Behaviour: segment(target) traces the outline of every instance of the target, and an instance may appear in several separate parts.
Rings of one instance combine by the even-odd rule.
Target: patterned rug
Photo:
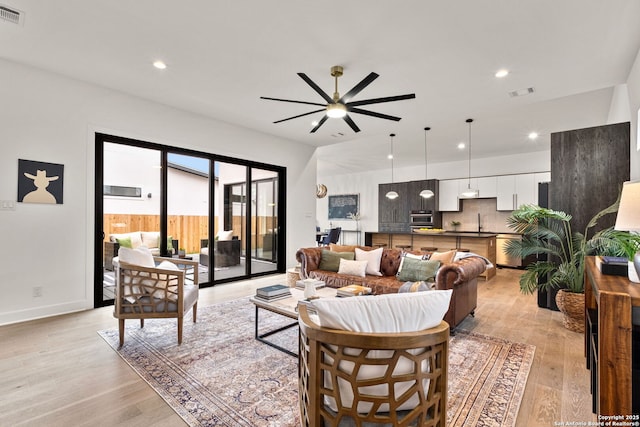
[[[119,350],[117,328],[97,332],[190,426],[299,426],[297,383],[297,359],[254,340],[255,308],[246,298],[199,308],[197,324],[192,323],[190,314],[185,317],[182,345],[177,346],[176,320],[147,319],[142,330],[136,320],[126,321],[125,345]],[[449,362],[448,426],[514,426],[536,347],[458,330],[451,339]],[[290,323],[290,319],[260,310],[260,329],[269,330]],[[297,327],[269,337],[293,351],[297,350]]]

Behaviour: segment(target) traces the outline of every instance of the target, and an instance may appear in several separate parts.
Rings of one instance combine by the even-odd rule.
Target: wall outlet
[[[32,295],[34,298],[38,298],[43,296],[43,288],[40,286],[36,287],[33,287],[32,290]]]
[[[1,200],[0,203],[0,210],[10,210],[15,211],[16,209],[16,202],[12,200]]]

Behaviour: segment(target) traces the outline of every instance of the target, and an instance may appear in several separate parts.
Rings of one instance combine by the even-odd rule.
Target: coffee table
[[[303,290],[295,288],[291,288],[291,295],[290,297],[274,301],[264,301],[251,296],[250,300],[255,306],[255,339],[261,342],[297,358],[298,354],[280,346],[273,342],[266,339],[267,337],[298,325],[298,312],[297,308],[300,301],[304,300],[304,294]],[[273,330],[259,334],[259,309],[266,310],[296,320],[296,321]],[[336,297],[337,291],[333,288],[325,287],[316,290],[316,295],[321,298],[329,298]]]

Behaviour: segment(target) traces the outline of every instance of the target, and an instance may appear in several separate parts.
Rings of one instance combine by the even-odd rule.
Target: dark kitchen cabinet
[[[378,205],[378,220],[379,224],[378,231],[399,232],[410,231],[409,226],[409,212],[408,187],[408,183],[396,183],[392,184],[379,184]],[[395,199],[389,199],[384,195],[391,190],[395,191],[400,195]]]
[[[379,225],[378,230],[382,232],[407,232],[411,231],[409,213],[413,210],[430,210],[434,212],[434,227],[440,228],[442,223],[441,219],[441,215],[438,211],[438,180],[422,180],[418,181],[414,181],[390,184],[379,184],[379,195],[378,199],[379,203],[378,211]],[[419,193],[426,188],[430,189],[435,193],[434,197],[427,199],[422,198]],[[392,190],[396,191],[399,195],[398,199],[390,200],[385,197],[386,193]]]
[[[424,210],[436,212],[438,211],[438,180],[420,180],[418,181],[412,181],[408,183],[408,196],[409,210]],[[420,192],[425,189],[428,189],[434,192],[434,196],[428,199],[426,199],[420,196]]]

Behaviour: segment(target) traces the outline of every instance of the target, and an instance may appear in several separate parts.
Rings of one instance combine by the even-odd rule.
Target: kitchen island
[[[382,232],[365,232],[365,245],[370,246],[383,246],[389,248],[399,248],[407,250],[414,250],[419,251],[423,248],[436,248],[437,251],[442,252],[454,249],[457,250],[466,250],[485,257],[491,261],[493,267],[488,269],[482,274],[487,280],[493,277],[496,273],[496,239],[497,233],[479,232],[461,232],[448,231],[441,233],[430,233],[426,234],[414,232],[396,232],[392,233]]]

